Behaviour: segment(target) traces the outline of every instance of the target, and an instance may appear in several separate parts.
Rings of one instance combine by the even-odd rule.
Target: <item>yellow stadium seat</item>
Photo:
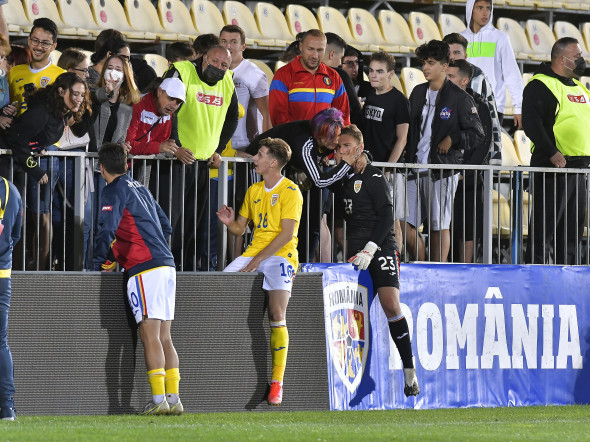
[[[506,99],[505,104],[504,115],[506,115],[510,116],[514,115],[514,110],[511,96],[507,88],[506,89]]]
[[[564,9],[573,10],[587,11],[590,9],[590,5],[585,1],[584,0],[580,1],[570,0],[561,0],[562,5]]]
[[[556,40],[554,35],[549,26],[540,20],[527,20],[525,27],[530,46],[537,60],[550,61],[550,56],[551,50]]]
[[[506,3],[510,6],[529,7],[533,7],[534,5],[532,0],[506,0]]]
[[[514,143],[518,157],[521,163],[526,166],[530,166],[531,154],[531,142],[529,138],[525,134],[524,130],[517,130],[514,134]]]
[[[159,77],[163,76],[164,73],[168,70],[169,66],[168,60],[164,57],[157,54],[145,54],[143,57],[146,62],[151,66]]]
[[[588,50],[581,32],[579,31],[578,27],[569,22],[563,21],[556,21],[553,28],[556,40],[565,37],[572,37],[577,39],[579,43],[582,50],[583,57],[588,60],[590,59],[590,53]]]
[[[465,30],[466,26],[464,21],[455,15],[451,14],[440,14],[438,21],[438,25],[440,32],[443,37],[451,33],[459,33]]]
[[[439,29],[433,19],[427,14],[419,12],[411,12],[408,19],[410,30],[415,41],[419,46],[433,39],[440,40],[442,39]]]
[[[145,32],[133,29],[129,23],[122,5],[116,0],[91,0],[91,7],[95,21],[101,29],[114,29],[118,30],[128,38],[133,39],[155,40],[157,38],[156,34],[149,32]]]
[[[388,43],[383,37],[377,21],[373,15],[365,9],[357,8],[351,8],[348,12],[348,23],[352,34],[356,40],[362,43],[370,45],[378,45],[380,50],[387,52],[402,52],[399,46]],[[409,52],[409,47],[405,47],[403,52]]]
[[[43,17],[51,19],[57,25],[59,34],[66,35],[88,36],[89,31],[84,29],[65,25],[61,19],[55,3],[53,0],[23,0],[23,6],[31,24],[35,19]]]
[[[74,27],[80,27],[88,31],[89,34],[95,37],[101,32],[101,30],[95,21],[88,3],[84,0],[57,0],[57,7],[63,21],[67,26]]]
[[[317,14],[317,18],[320,28],[324,32],[332,32],[340,36],[349,44],[361,51],[368,51],[375,52],[379,50],[378,45],[371,45],[362,43],[356,40],[351,33],[346,19],[338,9],[326,6],[322,6],[318,8]]]
[[[54,50],[50,53],[50,57],[53,63],[56,64],[61,56],[61,51],[55,50]]]
[[[169,33],[177,33],[188,36],[192,39],[196,38],[197,31],[194,26],[189,10],[181,0],[159,0],[157,5],[159,17],[163,28]]]
[[[581,76],[579,80],[586,88],[590,90],[590,76]]]
[[[225,23],[229,25],[231,24],[240,26],[246,34],[247,42],[250,41],[260,46],[270,47],[281,46],[285,46],[286,42],[282,41],[278,41],[264,37],[260,32],[256,23],[254,16],[248,7],[243,3],[231,0],[228,0],[223,3],[222,11]],[[219,33],[220,29],[216,32]]]
[[[129,23],[134,29],[147,32],[155,33],[160,40],[173,41],[187,41],[189,40],[188,36],[175,33],[170,33],[163,28],[156,10],[150,0],[125,0],[124,5],[125,12]]]
[[[2,10],[5,21],[8,26],[8,31],[17,33],[22,32],[29,33],[32,25],[25,13],[23,6],[20,0],[9,0],[6,4],[2,5]]]
[[[532,49],[531,49],[524,30],[519,23],[512,19],[503,17],[497,20],[496,27],[500,30],[508,35],[512,47],[515,54],[516,59],[526,60],[532,56]]]
[[[294,36],[291,33],[285,17],[278,7],[270,3],[258,2],[255,7],[255,13],[254,15],[259,29],[264,37],[277,40],[277,46],[283,46],[290,43],[294,40]]]
[[[310,10],[303,6],[295,4],[291,4],[286,7],[285,16],[291,32],[295,37],[299,32],[304,32],[310,29],[319,29],[319,25],[316,18]]]
[[[400,92],[404,93],[404,90],[400,81],[400,80],[396,74],[395,75],[395,72],[390,81],[390,85],[394,87],[400,91]]]
[[[274,76],[274,74],[268,65],[264,62],[260,60],[254,59],[249,59],[249,62],[250,61],[258,67],[266,74],[268,80],[269,86]]]
[[[414,87],[419,84],[426,82],[424,75],[420,69],[408,67],[403,67],[400,74],[401,83],[403,87],[403,91],[407,98],[409,97]]]
[[[492,234],[494,235],[509,236],[511,229],[511,224],[510,207],[505,197],[493,188],[492,193],[492,199],[493,203],[492,208]]]
[[[406,47],[413,51],[417,46],[417,45],[413,38],[407,21],[397,12],[389,10],[379,10],[378,21],[382,34],[387,42],[391,44],[400,46],[401,48]]]
[[[517,166],[521,166],[522,164],[518,155],[514,144],[512,139],[506,132],[502,132],[501,137],[501,142],[502,150],[501,154],[502,158],[502,166],[510,167]]]
[[[527,84],[530,80],[534,74],[532,73],[525,73],[521,76],[523,77],[523,82],[526,87]]]
[[[220,29],[225,25],[221,11],[219,9],[215,4],[208,0],[192,0],[190,9],[191,15],[195,29],[197,30],[199,34],[207,34],[211,33],[219,36]]]

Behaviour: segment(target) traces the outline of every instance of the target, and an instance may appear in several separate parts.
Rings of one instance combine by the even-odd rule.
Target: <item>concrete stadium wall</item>
[[[136,326],[126,302],[123,275],[91,273],[15,272],[12,279],[12,294],[8,338],[14,360],[16,389],[15,406],[19,414],[94,414],[133,413],[142,408],[151,397],[145,371],[144,357]],[[172,336],[180,358],[181,379],[181,396],[186,412],[204,412],[262,410],[277,410],[264,402],[270,378],[269,330],[261,275],[230,275],[218,273],[179,273],[177,277],[176,317],[172,327]],[[329,410],[329,402],[321,274],[298,274],[287,314],[290,342],[285,381],[284,401],[279,410]]]

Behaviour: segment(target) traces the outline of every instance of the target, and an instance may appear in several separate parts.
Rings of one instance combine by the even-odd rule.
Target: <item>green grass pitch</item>
[[[260,412],[195,414],[186,414],[182,416],[20,416],[16,422],[0,422],[0,440],[14,441],[23,440],[67,440],[134,441],[231,440],[318,441],[329,440],[342,441],[346,440],[364,442],[376,440],[441,440],[456,441],[463,440],[492,441],[527,440],[590,440],[590,406],[552,406],[548,407],[526,407],[473,409],[409,410],[330,412]]]

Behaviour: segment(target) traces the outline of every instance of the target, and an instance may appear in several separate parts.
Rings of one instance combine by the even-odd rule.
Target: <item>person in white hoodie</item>
[[[496,100],[498,114],[501,123],[504,115],[507,88],[511,96],[514,109],[514,125],[522,128],[521,110],[522,102],[522,95],[524,86],[521,74],[517,64],[511,44],[507,35],[494,27],[492,23],[493,11],[492,0],[468,0],[466,4],[466,19],[467,29],[461,33],[468,41],[467,56],[470,63],[481,68],[491,82]]]

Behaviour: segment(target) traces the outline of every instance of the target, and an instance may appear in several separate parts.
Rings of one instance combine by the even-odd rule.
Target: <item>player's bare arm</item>
[[[229,232],[235,235],[240,236],[244,234],[249,220],[241,215],[238,215],[238,217],[236,220],[234,210],[226,205],[223,205],[217,213],[218,218],[223,224],[227,226]]]
[[[281,232],[262,250],[253,258],[247,266],[240,270],[240,272],[253,272],[257,270],[261,262],[277,253],[282,248],[291,241],[295,234],[295,229],[297,221],[292,219],[281,219]]]

